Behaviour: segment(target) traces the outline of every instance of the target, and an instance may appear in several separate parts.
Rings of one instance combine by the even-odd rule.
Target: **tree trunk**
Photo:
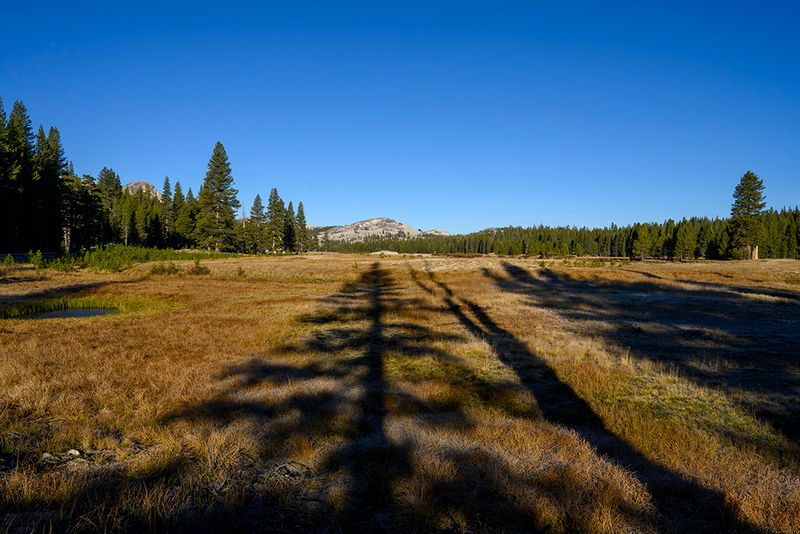
[[[68,225],[63,228],[63,235],[64,247],[67,253],[71,252],[71,229]]]
[[[756,245],[751,248],[751,259],[756,260],[760,259],[759,258],[759,249],[758,245]]]

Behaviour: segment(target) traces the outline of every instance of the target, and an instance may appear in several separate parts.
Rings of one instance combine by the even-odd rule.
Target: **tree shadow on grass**
[[[385,433],[388,389],[385,366],[387,352],[400,352],[406,355],[430,354],[449,359],[449,354],[429,347],[433,334],[422,326],[408,322],[390,321],[388,317],[411,305],[410,300],[400,296],[400,288],[376,262],[354,282],[346,284],[341,291],[323,300],[327,310],[303,318],[302,322],[316,331],[301,344],[282,347],[275,355],[296,358],[290,363],[254,358],[244,364],[229,366],[219,378],[233,381],[232,385],[213,399],[170,415],[164,421],[186,420],[207,421],[223,425],[249,420],[257,441],[262,444],[259,454],[261,460],[296,456],[298,448],[310,440],[327,442],[329,450],[318,463],[324,472],[345,482],[334,488],[325,488],[321,499],[335,502],[323,512],[333,517],[287,517],[288,521],[309,521],[308,526],[327,521],[346,527],[389,528],[397,511],[392,505],[391,486],[393,481],[409,472],[408,445],[391,441]],[[252,401],[244,400],[248,392],[263,391],[265,386],[276,388],[277,394],[267,399],[254,394]],[[304,510],[283,510],[289,514],[303,516]],[[309,354],[323,355],[315,358]]]
[[[550,310],[567,319],[576,332],[604,337],[617,346],[627,348],[634,357],[677,368],[680,374],[701,385],[736,394],[737,400],[796,443],[800,441],[800,359],[800,302],[777,291],[744,292],[741,288],[708,283],[686,282],[695,287],[691,289],[647,282],[579,280],[565,273],[542,268],[536,275],[505,261],[502,275],[486,269],[483,273],[503,290],[523,296],[530,305]]]
[[[7,276],[0,277],[0,286],[5,285],[20,283],[35,282],[44,281],[48,278],[44,276]]]
[[[606,428],[602,420],[580,396],[566,383],[562,381],[544,358],[530,351],[526,344],[509,331],[503,328],[481,307],[474,302],[458,295],[445,283],[437,279],[433,272],[422,273],[412,270],[412,278],[421,289],[442,300],[449,311],[471,334],[492,346],[499,360],[511,370],[535,398],[542,415],[547,421],[558,424],[575,431],[598,451],[619,466],[630,469],[648,488],[660,517],[661,527],[669,530],[694,531],[708,530],[736,532],[757,530],[751,525],[742,522],[736,510],[731,509],[720,492],[705,487],[649,459],[624,440]]]
[[[56,525],[66,530],[81,525],[102,525],[98,529],[325,531],[395,530],[534,531],[554,525],[557,530],[578,531],[597,529],[592,512],[603,508],[620,521],[646,529],[657,526],[648,504],[631,497],[606,474],[611,467],[571,462],[576,446],[591,453],[569,433],[540,421],[539,415],[574,430],[619,464],[632,466],[652,488],[662,514],[685,512],[686,518],[673,524],[689,530],[698,525],[732,529],[745,528],[724,515],[713,495],[648,462],[606,429],[589,407],[540,360],[475,304],[457,297],[445,284],[412,271],[413,278],[425,292],[445,300],[446,306],[428,304],[430,300],[413,298],[377,263],[323,302],[324,310],[300,319],[310,332],[303,340],[222,370],[217,395],[185,404],[162,418],[182,436],[197,436],[204,444],[175,466],[171,460],[142,479],[120,467],[107,473],[98,471],[71,494],[29,504],[28,509],[66,508],[73,517]],[[488,380],[473,371],[463,357],[451,352],[450,344],[469,343],[472,336],[422,326],[431,322],[463,325],[470,334],[488,340],[522,385],[508,379]],[[533,393],[540,408],[509,406],[505,394],[515,388]],[[413,387],[426,384],[434,367],[445,370],[437,386],[451,385],[444,396],[431,395]],[[545,445],[519,450],[506,443],[508,429],[515,431],[517,439],[540,441]],[[139,511],[141,502],[158,498],[164,501],[156,516]],[[398,361],[409,366],[397,380]],[[661,487],[679,493],[659,498]],[[423,361],[435,361],[435,366],[414,366]],[[683,506],[695,497],[694,510]],[[0,505],[17,513],[19,507]]]
[[[715,282],[702,281],[687,279],[676,279],[663,276],[653,273],[631,269],[622,269],[622,271],[636,274],[648,279],[675,282],[697,288],[702,289],[706,289],[717,292],[764,297],[800,301],[800,292],[787,289],[769,288],[754,286],[746,286]],[[729,274],[716,272],[715,271],[714,275],[731,279],[736,278]],[[753,282],[757,283],[761,280],[751,279],[747,279]]]
[[[102,287],[109,285],[110,282],[103,281],[101,282],[81,282],[72,284],[57,286],[49,288],[39,289],[22,294],[10,294],[0,295],[0,305],[7,305],[34,300],[40,300],[51,299],[71,295],[80,294]]]
[[[323,300],[326,310],[301,319],[313,331],[303,342],[282,347],[268,358],[258,358],[226,368],[219,378],[229,384],[213,398],[169,414],[164,422],[246,428],[258,445],[259,470],[266,475],[255,498],[269,503],[237,513],[236,527],[247,521],[276,528],[355,530],[456,530],[533,531],[546,525],[531,502],[536,499],[567,508],[565,492],[590,494],[593,503],[607,499],[619,514],[640,525],[648,512],[615,496],[595,496],[556,461],[533,475],[493,453],[491,448],[469,436],[470,429],[493,422],[475,420],[465,403],[474,398],[498,413],[520,418],[519,409],[506,406],[498,388],[513,388],[513,384],[491,383],[469,373],[462,358],[438,347],[467,340],[466,336],[432,330],[409,318],[413,314],[442,314],[441,306],[431,307],[417,299],[406,297],[403,290],[377,262],[355,281],[347,284],[339,292]],[[433,359],[464,380],[450,398],[423,398],[390,379],[389,363],[399,360]],[[567,528],[589,529],[589,514],[573,508],[564,512]],[[305,487],[278,485],[273,475],[289,470]],[[312,467],[297,462],[305,453]]]

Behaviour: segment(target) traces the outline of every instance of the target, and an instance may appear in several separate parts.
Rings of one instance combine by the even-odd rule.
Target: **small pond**
[[[106,315],[116,313],[120,310],[112,308],[75,308],[71,309],[64,309],[51,311],[37,314],[30,316],[31,319],[71,318],[80,318]]]

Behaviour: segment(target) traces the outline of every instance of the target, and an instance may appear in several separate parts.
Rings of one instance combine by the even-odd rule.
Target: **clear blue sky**
[[[418,227],[462,232],[503,225],[604,225],[696,215],[727,216],[733,188],[743,172],[751,168],[765,180],[769,206],[800,205],[800,9],[797,2],[484,2],[310,2],[175,4],[164,1],[152,4],[12,2],[3,4],[0,38],[0,93],[8,111],[16,98],[25,101],[35,124],[58,125],[68,154],[78,172],[96,175],[103,166],[113,167],[126,181],[146,180],[160,186],[165,174],[197,191],[216,139],[228,150],[240,199],[248,210],[256,193],[266,194],[275,185],[285,199],[304,200],[311,224],[338,224],[375,216],[390,216]]]

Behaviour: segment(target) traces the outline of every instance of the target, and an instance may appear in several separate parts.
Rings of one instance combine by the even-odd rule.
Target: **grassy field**
[[[800,261],[685,263],[571,262],[497,258],[387,257],[320,254],[298,257],[220,259],[195,263],[142,264],[117,274],[13,270],[0,279],[0,438],[0,531],[61,530],[305,530],[590,531],[603,532],[800,531]],[[119,313],[94,318],[30,320],[25,311],[82,305],[119,308]]]

